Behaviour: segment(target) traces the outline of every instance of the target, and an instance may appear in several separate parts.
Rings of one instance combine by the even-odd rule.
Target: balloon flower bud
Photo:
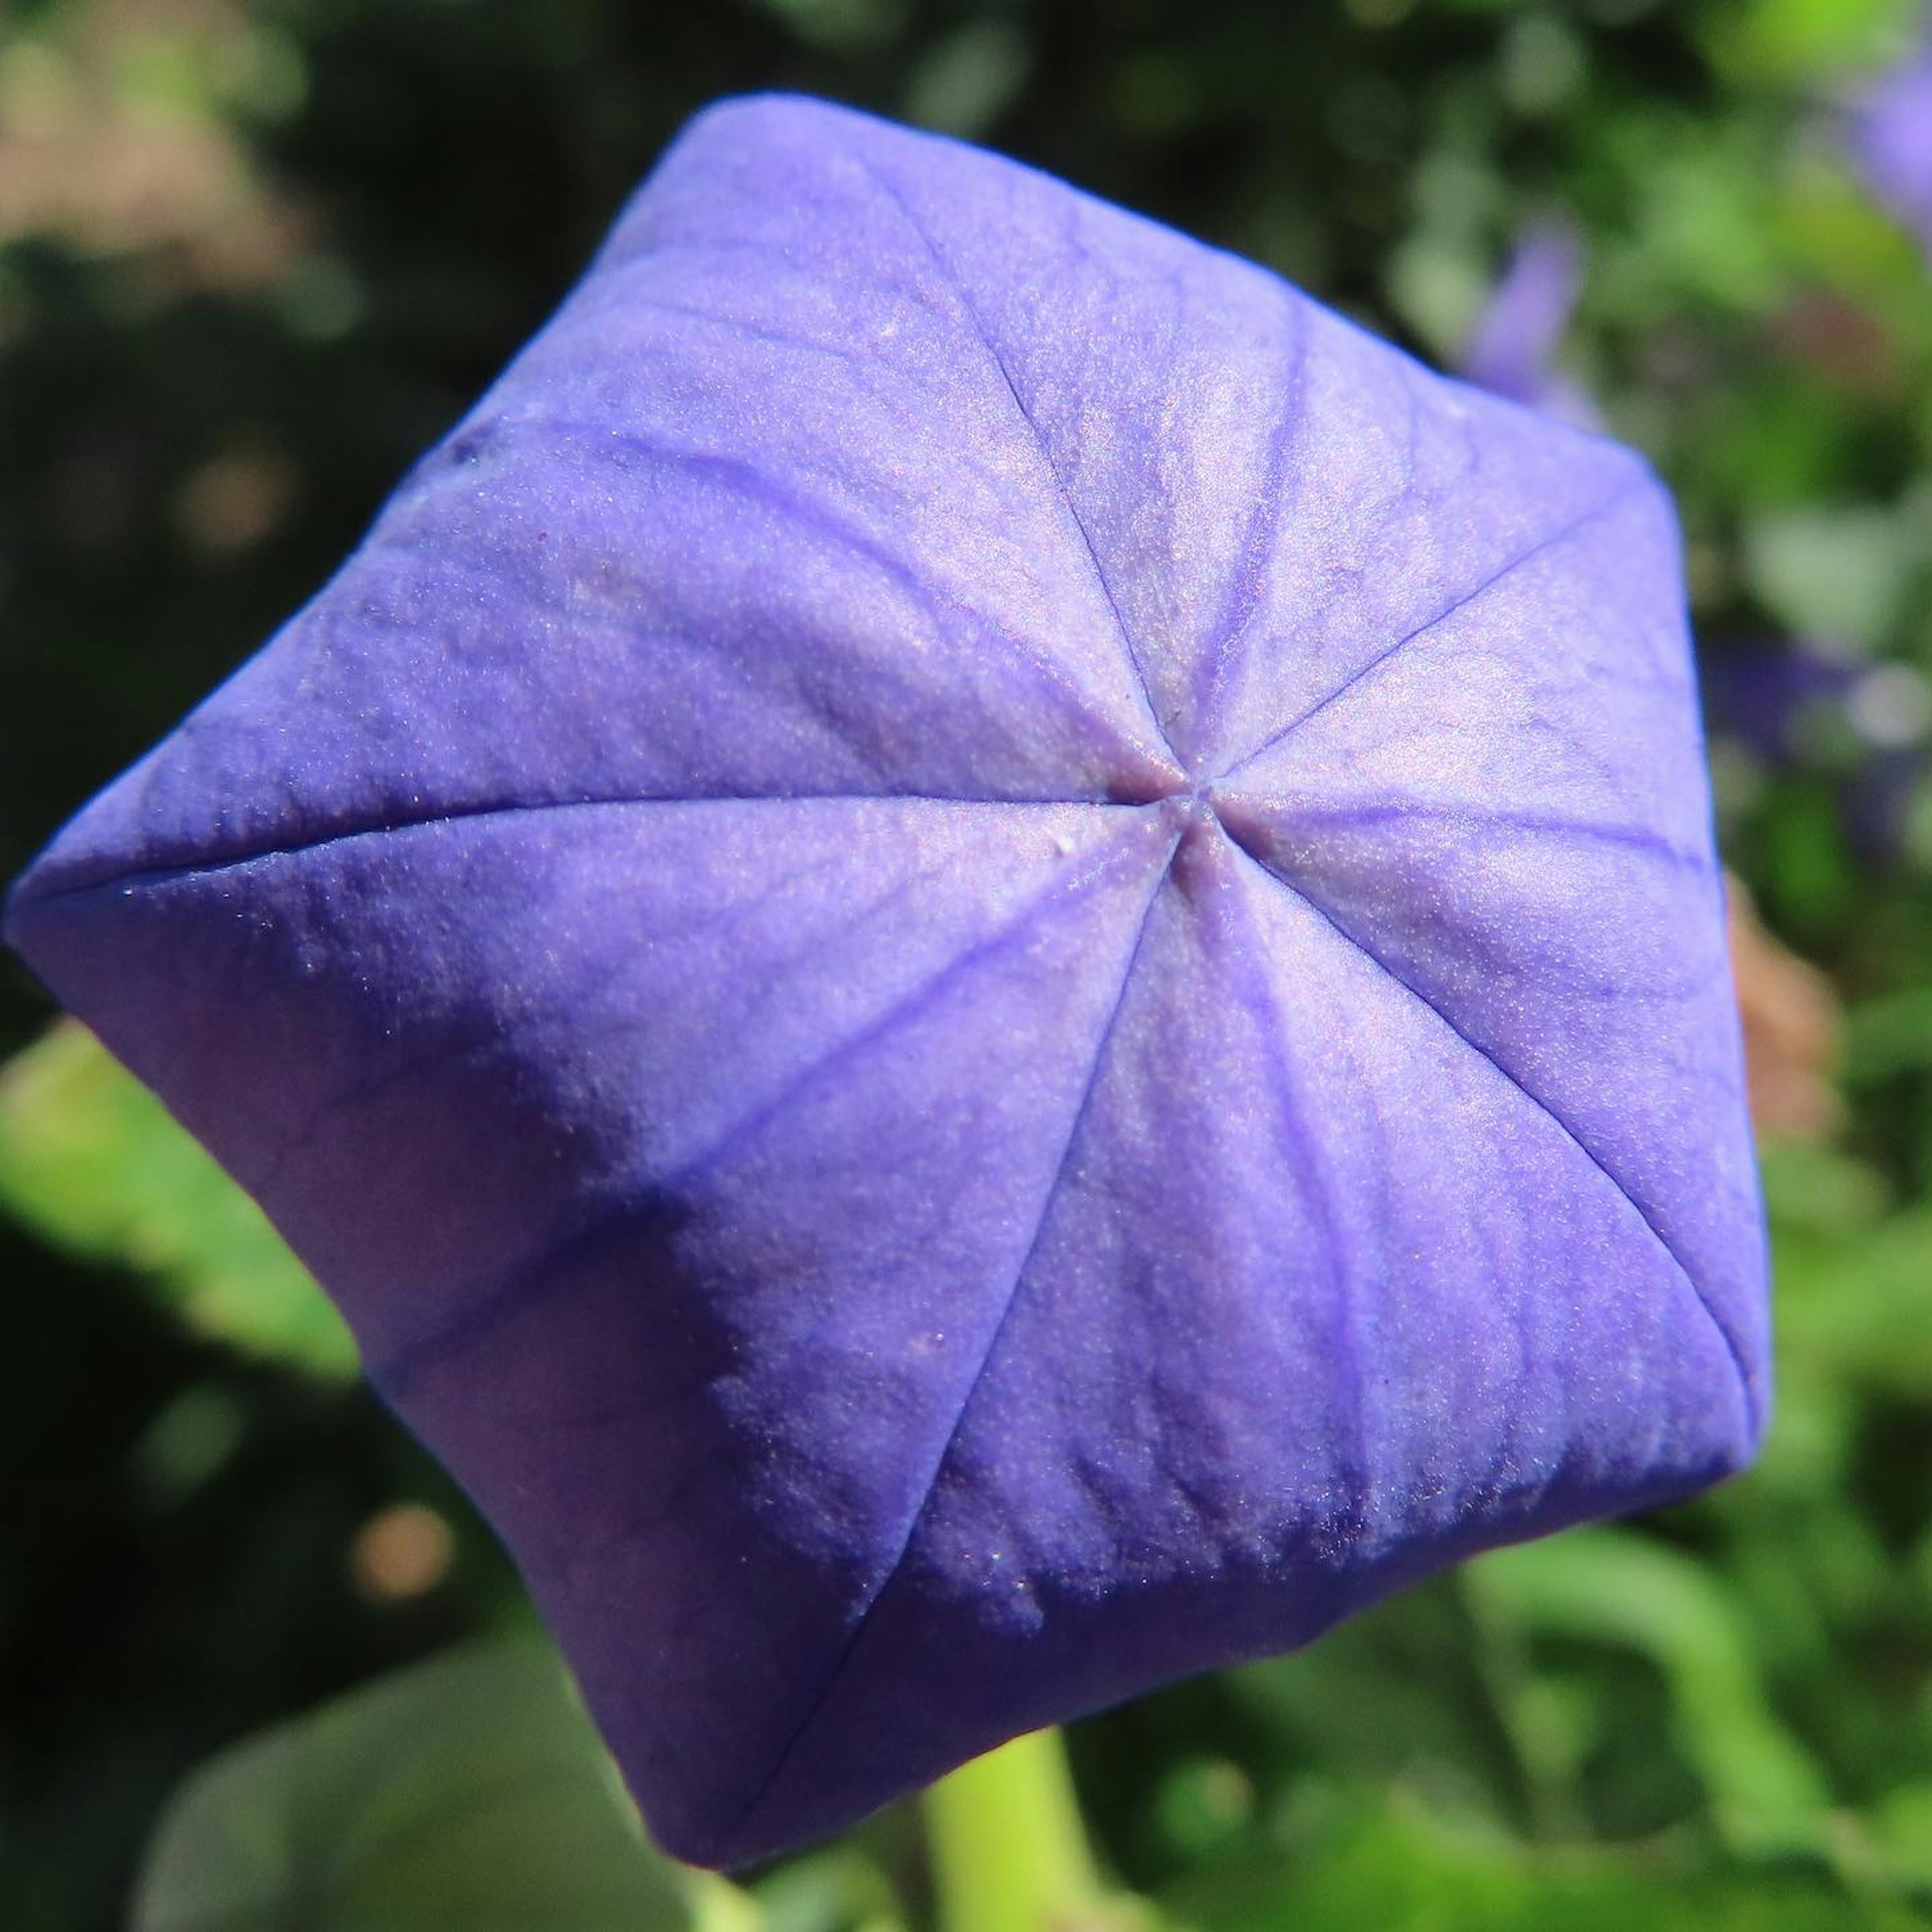
[[[11,896],[10,942],[256,1196],[346,1312],[376,1388],[464,1484],[513,1551],[656,1834],[686,1858],[735,1864],[830,1832],[1004,1738],[1179,1676],[1297,1646],[1392,1589],[1479,1550],[1690,1494],[1750,1457],[1766,1399],[1764,1256],[1672,506],[1644,464],[1618,445],[1436,375],[1269,274],[1000,158],[810,100],[762,98],[712,109],[678,140],[557,314],[400,488],[342,569],[262,651],[62,832]]]

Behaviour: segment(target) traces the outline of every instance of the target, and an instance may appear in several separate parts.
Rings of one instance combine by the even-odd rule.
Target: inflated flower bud
[[[8,938],[259,1198],[348,1314],[376,1386],[464,1482],[514,1550],[657,1835],[688,1858],[733,1864],[824,1834],[1008,1736],[1187,1673],[1298,1645],[1390,1589],[1479,1549],[1690,1493],[1750,1455],[1766,1399],[1764,1261],[1671,508],[1624,449],[1434,375],[1268,274],[987,154],[802,100],[753,99],[710,111],[680,140],[561,311],[403,488],[337,578],[265,650],[61,836],[12,897]]]

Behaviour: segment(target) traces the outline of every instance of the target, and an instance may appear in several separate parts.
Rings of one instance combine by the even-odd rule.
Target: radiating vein
[[[532,417],[528,424],[572,439],[590,451],[618,450],[730,493],[872,566],[922,611],[944,637],[949,620],[992,633],[1042,681],[1052,699],[1085,723],[1105,722],[1094,712],[1094,694],[1083,689],[1066,667],[1020,632],[922,575],[885,544],[825,505],[813,501],[740,457],[665,443],[635,431],[556,417]]]
[[[1268,956],[1268,940],[1239,894],[1231,894],[1232,914],[1241,923],[1246,944],[1236,950],[1229,976],[1240,1000],[1268,1046],[1262,1056],[1262,1077],[1274,1106],[1278,1138],[1285,1165],[1294,1174],[1316,1230],[1318,1257],[1326,1264],[1331,1296],[1332,1341],[1327,1364],[1342,1389],[1336,1406],[1350,1437],[1338,1460],[1358,1483],[1359,1507],[1372,1492],[1373,1485],[1358,1312],[1327,1177],[1322,1171],[1318,1138],[1306,1138],[1296,1130],[1306,1115],[1287,1056],[1286,1042],[1295,1034],[1262,963]],[[1244,856],[1230,838],[1221,842]]]
[[[1382,649],[1325,696],[1308,706],[1252,750],[1226,767],[1215,783],[1224,783],[1268,753],[1343,697],[1403,650],[1498,586],[1540,556],[1568,542],[1589,525],[1607,516],[1644,486],[1648,478],[1637,476],[1625,482],[1605,499],[1515,554],[1472,586],[1462,592],[1421,622]]]
[[[1142,660],[1086,524],[1075,502],[1070,484],[1054,462],[1046,440],[961,278],[927,226],[895,184],[861,157],[860,164],[880,192],[896,208],[940,272],[1007,392],[1060,496],[1069,518],[1084,550],[1096,583],[1111,614],[1136,681],[1142,702],[1167,753],[1178,766],[1185,770],[1185,763],[1173,746],[1155,704]]]
[[[1288,470],[1304,428],[1309,327],[1306,314],[1294,310],[1294,340],[1292,363],[1280,403],[1268,439],[1262,482],[1244,526],[1240,554],[1214,625],[1204,641],[1195,679],[1196,747],[1212,743],[1213,713],[1224,692],[1244,668],[1253,627],[1262,608],[1265,573],[1280,550],[1282,521],[1290,500]]]
[[[1620,1196],[1679,1275],[1724,1343],[1736,1372],[1749,1430],[1755,1436],[1760,1425],[1757,1401],[1742,1346],[1669,1238],[1621,1179],[1555,1106],[1528,1085],[1489,1048],[1459,1024],[1450,1014],[1294,880],[1273,864],[1242,846],[1243,855],[1264,876],[1322,920],[1338,936],[1449,1029],[1553,1124]]]
[[[938,1486],[1041,1246],[1103,1071],[1115,1028],[1124,1007],[1158,898],[1171,876],[1172,858],[1181,836],[1177,832],[1141,910],[1114,997],[1098,1036],[1092,1063],[1051,1180],[1041,1202],[1029,1244],[1010,1284],[945,1439],[930,1469],[896,1553],[864,1602],[852,1629],[820,1690],[778,1754],[770,1771],[752,1795],[725,1840],[727,1844],[742,1836],[839,1685],[875,1613],[904,1567],[919,1532],[938,1492]]]
[[[1329,826],[1358,828],[1397,824],[1462,826],[1609,845],[1648,854],[1673,867],[1706,876],[1714,869],[1707,854],[1641,826],[1578,818],[1560,814],[1519,811],[1484,801],[1460,802],[1388,796],[1327,805],[1279,799],[1261,793],[1234,793],[1234,797],[1277,808],[1297,834]]]
[[[1082,807],[1108,812],[1144,810],[1142,804],[1095,796],[1010,798],[886,791],[862,794],[795,792],[634,794],[487,801],[423,806],[420,811],[328,829],[304,838],[240,844],[206,858],[120,869],[61,882],[17,896],[10,910],[20,913],[89,892],[122,889],[212,876],[266,860],[304,856],[362,839],[404,834],[472,819],[514,818],[561,812],[642,808],[781,806],[792,809],[826,806],[918,804],[1017,811]]]
[[[718,1130],[703,1148],[664,1174],[648,1177],[652,1199],[674,1203],[720,1160],[862,1053],[922,1014],[964,975],[1011,949],[1058,902],[1084,894],[1101,876],[1088,856],[1090,869],[1071,861],[994,932],[944,961],[938,968],[854,1031],[832,1043],[786,1078],[776,1090]],[[564,1277],[568,1260],[634,1222],[638,1211],[626,1202],[612,1208],[599,1208],[568,1234],[552,1233],[532,1256],[494,1288],[468,1302],[458,1318],[369,1370],[370,1379],[393,1394],[427,1365],[458,1348],[472,1346]]]

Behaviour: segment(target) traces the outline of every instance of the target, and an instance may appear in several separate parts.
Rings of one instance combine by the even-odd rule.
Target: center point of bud
[[[1191,830],[1206,830],[1214,824],[1216,815],[1211,794],[1205,786],[1198,784],[1169,794],[1159,802],[1163,821],[1174,836],[1180,836]]]

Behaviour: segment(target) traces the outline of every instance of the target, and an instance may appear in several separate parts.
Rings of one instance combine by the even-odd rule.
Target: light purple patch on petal
[[[712,110],[678,141],[558,315],[399,492],[341,572],[262,652],[64,832],[11,897],[9,939],[263,1202],[348,1313],[376,1385],[474,1494],[514,1552],[656,1834],[686,1858],[740,1863],[830,1832],[1006,1737],[1194,1672],[1294,1646],[1395,1587],[1482,1548],[1687,1495],[1749,1459],[1767,1400],[1764,1256],[1671,506],[1628,452],[1429,372],[1265,273],[997,158],[807,100],[760,98]]]

